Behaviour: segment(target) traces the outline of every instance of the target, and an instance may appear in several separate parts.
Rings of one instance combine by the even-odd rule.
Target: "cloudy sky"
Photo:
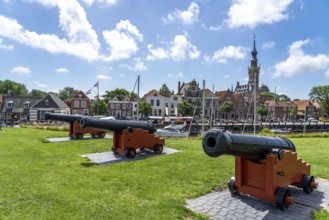
[[[234,87],[238,81],[244,85],[247,81],[247,72],[250,61],[254,34],[256,38],[256,45],[261,72],[260,83],[267,85],[271,91],[286,94],[292,98],[307,98],[312,86],[329,85],[329,31],[328,27],[329,15],[329,0],[198,0],[192,1],[180,0],[13,0],[0,0],[0,80],[9,79],[26,85],[28,89],[36,89],[55,92],[67,86],[86,91],[93,87],[99,80],[100,93],[117,88],[124,88],[132,92],[138,75],[141,76],[140,90],[142,95],[151,89],[159,89],[165,82],[171,90],[177,91],[177,81],[189,82],[195,79],[202,85],[202,80],[206,80],[206,87],[219,91]]]

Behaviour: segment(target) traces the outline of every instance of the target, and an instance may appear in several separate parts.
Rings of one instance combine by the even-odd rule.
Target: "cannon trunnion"
[[[206,154],[212,157],[218,157],[222,155],[231,155],[235,156],[235,176],[230,179],[228,183],[228,188],[232,194],[241,193],[247,194],[274,203],[282,210],[284,210],[294,203],[294,198],[288,189],[289,185],[293,185],[297,187],[302,188],[304,192],[310,194],[318,186],[313,176],[310,175],[310,165],[305,162],[300,158],[297,157],[296,149],[294,145],[289,139],[283,138],[233,134],[229,134],[219,130],[209,130],[205,135],[202,141],[203,148]]]
[[[90,134],[94,137],[103,138],[105,137],[106,130],[96,129],[92,128],[88,129],[82,129],[80,125],[80,122],[82,118],[87,117],[87,116],[76,115],[58,114],[47,112],[45,114],[45,119],[48,120],[52,120],[66,122],[70,124],[69,131],[69,136],[74,139],[82,139],[85,133],[86,134]]]
[[[161,138],[154,135],[154,133],[156,130],[154,124],[149,122],[136,121],[122,120],[107,120],[88,118],[82,118],[80,122],[82,128],[92,128],[103,129],[113,131],[113,141],[112,150],[114,153],[118,153],[123,154],[130,158],[135,157],[137,149],[145,149],[145,148],[153,150],[157,154],[162,153],[165,140]]]

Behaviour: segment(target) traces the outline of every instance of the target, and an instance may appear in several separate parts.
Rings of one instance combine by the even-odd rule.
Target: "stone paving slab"
[[[142,150],[138,149],[134,158],[128,158],[123,155],[119,154],[115,154],[112,152],[93,153],[93,154],[80,155],[80,156],[88,158],[94,163],[101,165],[113,164],[123,162],[130,162],[143,159],[152,157],[180,152],[179,150],[178,150],[165,147],[164,146],[162,154],[155,154],[153,150],[147,149]]]
[[[60,142],[73,141],[77,141],[77,140],[70,137],[62,137],[58,138],[48,138],[49,142]],[[91,136],[84,136],[82,140],[98,139],[101,139],[99,138],[94,138]],[[108,134],[107,133],[103,139],[109,139],[113,138],[113,136]]]
[[[316,180],[320,186],[310,194],[306,194],[300,189],[293,186],[289,187],[291,193],[295,200],[295,204],[291,206],[286,210],[284,211],[279,210],[276,206],[271,203],[246,195],[235,195],[231,196],[231,193],[227,190],[219,192],[213,192],[195,199],[187,200],[187,207],[193,211],[207,215],[211,219],[215,220],[220,219],[229,219],[231,220],[235,219],[254,220],[267,219],[284,220],[288,219],[295,220],[306,220],[313,219],[313,211],[323,209],[329,210],[329,181],[327,180],[318,178]]]

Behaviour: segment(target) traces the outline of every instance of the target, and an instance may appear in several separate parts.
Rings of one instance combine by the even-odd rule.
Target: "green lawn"
[[[192,212],[185,207],[185,200],[209,193],[215,188],[226,188],[226,182],[234,173],[234,158],[230,156],[225,156],[218,158],[210,158],[203,152],[200,139],[166,139],[166,146],[183,151],[179,153],[112,165],[100,166],[95,165],[79,155],[92,153],[110,151],[112,140],[96,140],[53,143],[46,143],[45,137],[60,137],[67,136],[68,132],[21,128],[3,128],[4,132],[0,133],[0,219],[187,219],[207,219],[206,217]],[[329,157],[328,138],[296,138],[292,140],[297,147],[298,155],[312,165],[312,174],[318,177],[329,179],[329,168],[327,164]],[[328,218],[329,214],[325,212],[318,212],[317,219]]]

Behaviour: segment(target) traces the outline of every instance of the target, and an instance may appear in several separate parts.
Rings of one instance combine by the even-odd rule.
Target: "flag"
[[[86,93],[86,95],[91,94],[91,89],[87,90],[89,91],[86,91],[85,95]]]
[[[96,82],[94,86],[92,87],[99,87],[99,82],[100,81]]]

